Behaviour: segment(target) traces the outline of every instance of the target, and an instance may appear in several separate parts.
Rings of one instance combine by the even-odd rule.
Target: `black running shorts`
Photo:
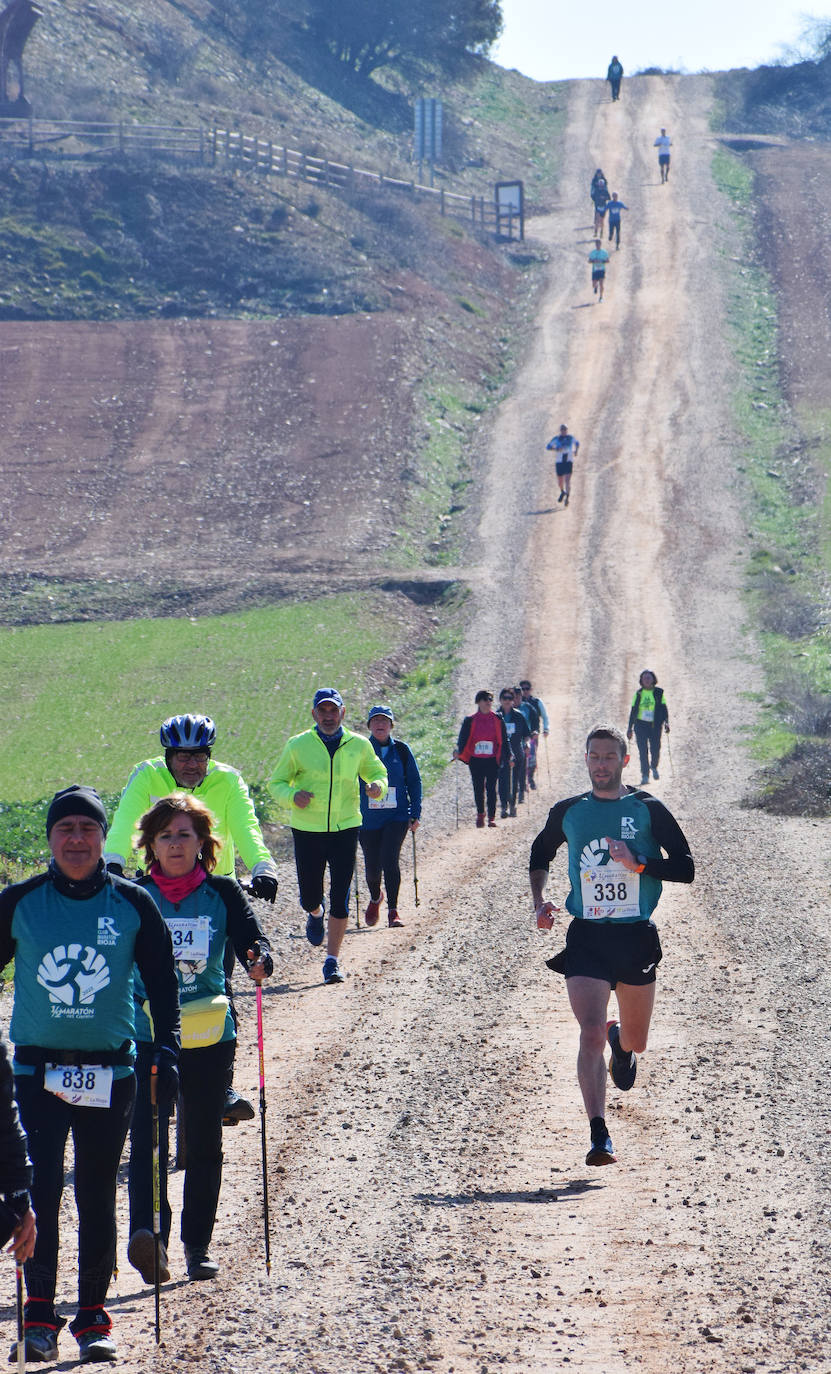
[[[556,462],[555,468],[557,476],[571,475],[573,468],[573,462],[568,459],[561,459]]]
[[[602,979],[614,988],[618,982],[635,986],[646,985],[655,981],[657,965],[663,956],[657,929],[651,919],[627,923],[595,922],[576,917],[571,923],[567,933],[565,959],[565,978],[580,976]]]

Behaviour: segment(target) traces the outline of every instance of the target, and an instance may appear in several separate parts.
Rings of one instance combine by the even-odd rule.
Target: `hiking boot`
[[[569,493],[566,493],[564,502],[564,506],[568,507],[569,501]]]
[[[403,928],[403,923],[400,919],[397,909],[391,908],[388,912],[388,926],[391,928]]]
[[[617,1162],[612,1143],[604,1124],[602,1130],[592,1133],[590,1148],[585,1161],[587,1166],[597,1166],[610,1165]]]
[[[641,777],[639,785],[643,786],[647,785],[649,781],[648,775]]]
[[[652,767],[652,776],[654,780],[659,780],[659,773],[657,767]]]
[[[117,1348],[109,1332],[91,1330],[84,1333],[78,1337],[78,1341],[81,1363],[115,1361],[117,1357]]]
[[[383,892],[381,892],[377,900],[370,899],[365,909],[364,916],[366,926],[373,927],[378,923],[381,905],[383,898]]]
[[[637,1059],[634,1052],[623,1052],[620,1047],[619,1036],[619,1024],[613,1020],[607,1023],[607,1039],[612,1051],[609,1063],[609,1073],[615,1086],[622,1091],[627,1091],[631,1089],[635,1081],[637,1069]]]
[[[47,1362],[57,1360],[58,1356],[57,1331],[50,1327],[39,1325],[25,1327],[24,1339],[25,1358],[27,1362]],[[18,1345],[16,1341],[12,1346],[9,1357],[9,1363],[16,1363],[18,1356]]]
[[[255,1111],[251,1102],[237,1094],[233,1088],[229,1086],[226,1090],[222,1122],[223,1126],[231,1126],[240,1122],[254,1119]]]
[[[140,1274],[146,1284],[151,1285],[155,1283],[154,1267],[155,1240],[152,1232],[147,1229],[138,1229],[130,1236],[127,1252],[128,1261]],[[162,1283],[169,1281],[170,1273],[165,1244],[160,1239],[159,1246],[159,1278]]]
[[[517,812],[516,805],[512,804],[510,808],[510,817],[514,818],[517,816]]]
[[[500,814],[500,819],[507,819],[509,814],[507,808],[502,808]]]
[[[188,1277],[195,1281],[214,1279],[218,1274],[219,1270],[219,1264],[211,1258],[206,1246],[190,1246],[185,1244],[185,1253]]]
[[[323,943],[324,935],[324,927],[325,905],[321,902],[320,915],[314,915],[311,913],[307,913],[306,927],[306,935],[307,939],[311,945],[318,947]]]
[[[490,816],[487,823],[489,827],[496,828],[497,823],[496,822],[495,816]]]
[[[485,824],[485,817],[484,813],[478,813],[476,820],[476,828],[484,828]]]
[[[558,497],[558,503],[560,503],[564,500],[565,493],[564,491],[561,491]]]
[[[336,984],[342,984],[345,980],[345,976],[341,970],[339,965],[338,960],[335,956],[328,956],[325,961],[323,967],[323,982],[329,985]]]
[[[528,781],[528,786],[530,790],[536,790],[536,783],[534,779],[533,774],[529,774]]]

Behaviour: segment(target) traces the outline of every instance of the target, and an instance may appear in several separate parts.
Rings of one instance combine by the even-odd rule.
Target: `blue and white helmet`
[[[210,749],[215,742],[216,732],[214,722],[210,717],[199,714],[184,714],[171,717],[164,721],[160,729],[160,739],[164,749],[176,749],[195,750]]]

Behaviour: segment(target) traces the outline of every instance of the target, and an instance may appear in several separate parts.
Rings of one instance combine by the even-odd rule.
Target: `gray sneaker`
[[[97,1362],[108,1362],[115,1361],[117,1357],[117,1351],[116,1346],[109,1333],[92,1330],[84,1333],[78,1337],[80,1356],[80,1363]]]
[[[188,1277],[192,1280],[207,1280],[215,1278],[219,1271],[219,1264],[211,1258],[206,1247],[202,1246],[190,1246],[185,1244],[185,1252]]]
[[[138,1271],[146,1284],[152,1285],[155,1281],[154,1261],[155,1257],[155,1240],[152,1232],[147,1229],[138,1229],[131,1236],[128,1244],[127,1255],[129,1263]],[[159,1240],[159,1278],[162,1283],[169,1282],[170,1276],[166,1249],[164,1242]]]
[[[53,1328],[44,1326],[30,1326],[25,1329],[24,1349],[26,1362],[48,1362],[57,1360],[58,1354],[57,1332]],[[16,1363],[18,1358],[18,1345],[16,1341],[11,1348],[9,1359],[9,1363]]]

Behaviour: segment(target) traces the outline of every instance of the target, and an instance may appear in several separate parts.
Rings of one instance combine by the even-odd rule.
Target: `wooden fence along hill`
[[[86,160],[122,155],[164,159],[173,158],[204,166],[232,164],[254,173],[290,177],[336,189],[395,190],[433,203],[442,216],[451,215],[465,219],[473,227],[511,239],[519,228],[510,215],[498,215],[493,198],[482,195],[464,195],[324,158],[319,158],[260,137],[229,129],[78,121],[62,121],[28,118],[0,119],[0,154],[67,160]]]

